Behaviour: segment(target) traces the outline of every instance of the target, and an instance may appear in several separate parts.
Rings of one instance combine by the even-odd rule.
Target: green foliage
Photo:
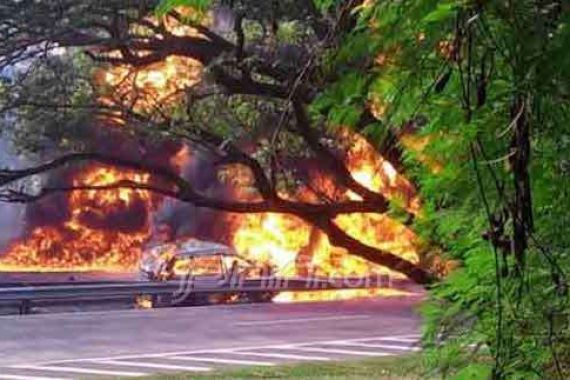
[[[293,44],[297,43],[301,41],[303,36],[303,32],[302,27],[299,22],[295,21],[286,21],[279,24],[277,35],[277,40],[283,43],[288,43]]]
[[[477,364],[471,364],[466,367],[462,369],[450,379],[455,380],[467,380],[486,379],[491,376],[491,368],[489,365]]]
[[[430,373],[453,379],[506,379],[568,378],[570,363],[569,289],[570,253],[570,155],[570,16],[567,5],[561,1],[381,0],[364,2],[351,14],[356,18],[342,26],[305,76],[303,85],[318,94],[310,107],[313,119],[327,126],[352,126],[378,144],[398,136],[406,175],[417,185],[424,206],[411,227],[423,240],[427,257],[456,268],[430,290],[430,300],[423,306],[426,360]],[[275,153],[286,162],[294,162],[309,155],[307,148],[294,133],[284,102],[252,96],[217,94],[201,97],[190,93],[174,111],[170,124],[151,128],[143,123],[140,133],[148,136],[194,138],[202,130],[212,131],[226,141],[251,146],[256,159],[266,168]],[[34,151],[49,142],[65,148],[87,138],[74,139],[92,119],[83,107],[92,103],[93,93],[82,74],[90,71],[84,62],[53,61],[54,66],[34,72],[25,84],[38,98],[76,106],[73,111],[57,112],[25,106],[18,109],[16,135]],[[300,50],[311,51],[313,8],[301,0],[262,1],[234,0],[235,7],[246,16],[243,25],[247,43],[272,53],[287,44],[297,44]],[[514,234],[517,187],[513,157],[525,149],[517,141],[518,121],[522,117],[530,125],[528,174],[534,225],[525,232],[528,241],[522,265],[509,248],[521,237]],[[162,0],[156,14],[161,15],[179,6],[189,6],[204,14],[215,2],[204,0]],[[312,4],[332,21],[334,12],[349,2],[334,0],[314,0]],[[278,190],[295,188],[297,176],[286,168],[277,175]],[[9,89],[5,82],[0,88],[2,105],[27,96],[20,88]],[[390,215],[402,220],[408,217],[397,200],[391,203]],[[251,78],[269,84],[279,82],[254,73]],[[271,142],[276,126],[282,127],[279,141]],[[237,72],[254,63],[247,57]],[[370,109],[377,120],[362,119]]]
[[[161,0],[160,4],[157,6],[156,11],[157,15],[162,16],[177,7],[184,6],[191,7],[200,13],[204,13],[208,10],[212,3],[212,0]]]
[[[314,5],[320,10],[323,12],[328,10],[329,9],[334,5],[338,3],[338,0],[311,0],[309,1],[313,1]]]
[[[423,26],[428,26],[432,23],[438,23],[450,19],[455,16],[457,10],[460,5],[458,1],[453,0],[439,1],[436,8],[423,17],[420,21]]]
[[[6,80],[5,89],[0,95],[0,108],[6,108],[8,115],[0,120],[5,136],[13,141],[18,152],[29,156],[40,155],[56,150],[72,150],[85,147],[91,139],[88,134],[93,121],[95,97],[91,82],[91,62],[84,56],[75,51],[69,51],[65,54],[50,57],[41,65],[35,65],[27,71],[16,72],[10,80]]]
[[[343,76],[338,82],[331,86],[318,97],[312,104],[313,112],[328,114],[328,120],[331,124],[338,125],[345,125],[350,126],[355,124],[358,120],[362,111],[362,106],[366,97],[367,78],[359,72],[353,71]]]
[[[344,361],[333,361],[325,363],[301,363],[287,365],[267,367],[246,367],[242,369],[229,369],[200,374],[190,373],[159,375],[148,377],[149,380],[225,380],[230,379],[237,380],[268,379],[291,380],[367,380],[371,379],[380,380],[434,380],[438,378],[427,378],[421,377],[422,363],[418,355],[410,356],[391,356],[366,360]]]
[[[466,379],[506,378],[513,379],[564,378],[570,372],[570,341],[568,284],[570,267],[570,237],[563,232],[570,223],[570,134],[569,9],[557,1],[538,2],[527,0],[513,2],[491,1],[486,2],[420,0],[368,2],[360,10],[358,24],[333,57],[330,70],[337,79],[313,104],[313,110],[333,122],[352,126],[373,98],[382,105],[381,120],[366,127],[364,132],[378,141],[390,129],[429,142],[420,148],[404,145],[403,161],[421,192],[424,203],[422,216],[416,219],[414,228],[434,252],[445,252],[443,259],[455,262],[459,267],[432,289],[430,301],[424,306],[426,359],[430,367],[445,378]],[[529,234],[523,273],[518,273],[519,263],[507,246],[490,241],[489,219],[504,216],[502,238],[514,240],[513,200],[516,192],[512,157],[521,146],[514,144],[517,117],[516,99],[526,98],[523,116],[531,127],[529,172],[534,228]],[[315,2],[324,10],[334,2]],[[484,359],[474,364],[474,358]]]

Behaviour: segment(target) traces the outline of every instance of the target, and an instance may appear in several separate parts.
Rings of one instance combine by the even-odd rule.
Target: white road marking
[[[174,356],[200,354],[225,353],[236,351],[236,348],[223,348],[221,349],[204,349],[188,351],[169,352],[148,354],[138,354],[109,357],[84,358],[59,360],[42,362],[36,364],[45,365],[85,362],[96,362],[110,360],[123,360],[134,359],[157,358],[162,358],[170,356]],[[398,339],[408,342],[417,342],[417,340],[412,340],[408,337],[413,335],[399,335],[397,336],[380,336],[342,340],[334,340],[314,341],[295,343],[290,344],[285,346],[304,346],[311,345],[328,344],[336,342],[344,342],[346,341],[361,342],[381,340],[391,340],[398,341]],[[284,346],[278,344],[276,345],[267,345],[243,347],[239,350],[252,350],[280,348]]]
[[[291,359],[298,360],[321,361],[330,361],[331,359],[326,357],[314,356],[304,356],[291,354],[275,353],[262,353],[246,351],[235,351],[233,352],[228,352],[228,354],[246,355],[250,356],[254,356],[274,358]]]
[[[176,365],[163,364],[153,363],[148,363],[132,362],[116,360],[108,360],[104,361],[100,361],[99,363],[103,364],[123,366],[141,367],[145,368],[162,369],[174,370],[187,371],[197,371],[204,372],[211,371],[211,368],[207,367],[182,366]]]
[[[372,340],[391,341],[407,343],[415,343],[419,342],[419,338],[398,337],[397,337],[384,337],[375,339]]]
[[[350,346],[370,348],[375,348],[392,349],[396,350],[415,351],[419,351],[420,349],[419,347],[405,346],[394,345],[384,344],[376,344],[368,343],[354,342],[347,341],[343,342],[336,342],[331,345],[337,345]]]
[[[230,364],[246,365],[263,366],[273,366],[276,364],[269,362],[256,361],[246,360],[228,359],[220,358],[200,357],[179,356],[173,356],[171,357],[167,357],[164,359],[181,360],[198,361],[215,363]]]
[[[334,320],[344,320],[363,319],[367,319],[372,317],[369,315],[347,315],[345,316],[339,316],[321,317],[307,318],[285,319],[279,319],[267,321],[267,320],[250,321],[238,322],[233,325],[235,326],[253,326],[270,325],[292,323],[315,322],[321,321]]]
[[[305,351],[314,352],[318,352],[334,354],[358,355],[365,356],[390,356],[394,354],[382,352],[358,351],[347,350],[341,349],[335,349],[323,348],[311,347],[287,346],[282,346],[282,348],[287,349]]]
[[[49,377],[29,376],[14,375],[4,374],[0,374],[0,379],[5,380],[67,380],[67,378],[57,377]]]
[[[44,371],[63,372],[79,373],[83,374],[106,375],[116,376],[135,377],[148,376],[149,374],[145,373],[135,372],[113,371],[83,368],[71,367],[61,367],[53,366],[55,367],[43,366],[14,366],[11,368],[28,369]]]

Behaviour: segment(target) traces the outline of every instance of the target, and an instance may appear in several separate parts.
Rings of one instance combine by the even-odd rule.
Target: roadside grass
[[[371,379],[388,380],[407,380],[426,379],[422,375],[424,369],[420,355],[385,357],[358,361],[342,361],[331,363],[315,363],[293,364],[270,367],[251,367],[239,369],[220,370],[205,374],[186,373],[150,376],[145,379],[159,380],[176,379],[185,380],[256,379],[292,379],[315,380],[367,380]]]

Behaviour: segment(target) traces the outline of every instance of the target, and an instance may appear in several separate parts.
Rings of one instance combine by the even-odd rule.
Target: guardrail
[[[351,289],[376,288],[384,287],[408,290],[410,283],[406,280],[393,280],[387,277],[383,278],[352,278],[330,279],[310,279],[267,277],[268,278],[237,280],[205,280],[152,282],[146,281],[67,284],[29,286],[0,288],[0,304],[19,304],[19,314],[29,314],[33,303],[43,301],[77,301],[89,299],[101,300],[123,298],[135,298],[139,296],[147,296],[170,295],[181,298],[196,295],[269,292],[309,291]]]

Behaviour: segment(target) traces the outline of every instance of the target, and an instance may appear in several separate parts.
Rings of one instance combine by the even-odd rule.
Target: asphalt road
[[[304,360],[335,360],[395,354],[414,350],[419,328],[419,319],[412,310],[418,301],[418,297],[384,298],[318,303],[229,305],[203,307],[116,311],[0,317],[0,379],[36,379],[138,376],[158,372],[174,372],[186,370],[205,371],[232,365],[272,365],[284,362]]]

